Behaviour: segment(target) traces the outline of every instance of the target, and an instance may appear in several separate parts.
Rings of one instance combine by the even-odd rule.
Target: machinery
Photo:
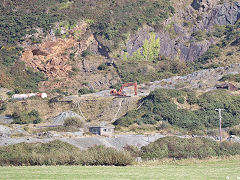
[[[124,87],[133,86],[134,86],[134,91],[136,96],[137,94],[137,82],[132,83],[132,82],[128,83],[123,84],[119,90],[113,89],[110,91],[110,94],[114,96],[126,96],[123,92]]]

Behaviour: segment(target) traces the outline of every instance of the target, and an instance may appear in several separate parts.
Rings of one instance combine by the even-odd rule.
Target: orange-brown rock
[[[85,35],[88,24],[84,22],[78,24],[74,29],[70,30],[70,38],[64,39],[54,37],[46,38],[43,43],[36,45],[26,46],[22,55],[21,60],[25,62],[28,66],[32,67],[36,70],[39,70],[45,73],[49,78],[62,77],[67,77],[68,73],[73,68],[67,63],[69,60],[69,54],[66,53],[68,49],[73,47],[77,50],[78,54],[87,49],[90,44],[94,41],[94,35],[90,34]],[[81,36],[82,41],[78,41]]]
[[[58,39],[47,41],[39,45],[35,45],[31,46],[24,50],[23,54],[22,55],[22,61],[26,62],[27,65],[44,72],[49,78],[58,77],[65,77],[72,68],[69,64],[68,66],[67,63],[69,59],[64,53],[68,48],[75,46],[77,42],[73,39],[72,38],[68,39],[62,39],[58,38]]]

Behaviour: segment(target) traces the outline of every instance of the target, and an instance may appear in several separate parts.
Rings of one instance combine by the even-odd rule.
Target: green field
[[[86,166],[47,166],[13,167],[0,167],[0,179],[67,179],[90,179],[94,180],[103,179],[107,180],[118,179],[134,179],[138,180],[143,179],[185,179],[205,179],[215,179],[219,180],[222,179],[226,179],[227,175],[231,179],[240,179],[240,163],[239,158],[235,160],[224,160],[202,161],[178,161],[165,164],[149,163],[143,166],[139,165],[135,166],[122,167]]]

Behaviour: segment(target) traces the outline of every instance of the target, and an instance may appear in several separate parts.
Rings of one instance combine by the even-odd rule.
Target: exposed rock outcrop
[[[219,0],[193,0],[193,3],[192,1],[191,5],[195,10],[203,11],[206,11],[210,9],[211,9],[221,1]]]
[[[226,3],[215,6],[211,11],[211,12],[203,17],[203,27],[208,30],[217,24],[218,25],[231,25],[235,24],[240,17],[240,4],[239,2],[235,2],[233,3]]]
[[[72,68],[71,66],[67,64],[67,63],[69,59],[64,53],[65,52],[67,48],[74,46],[75,43],[73,39],[58,39],[51,41],[47,41],[42,44],[30,47],[24,50],[24,51],[21,58],[27,65],[39,70],[45,73],[49,78],[56,77],[63,77],[67,75],[68,73]]]
[[[194,61],[204,53],[214,42],[212,39],[196,42],[194,38],[190,35],[196,31],[211,31],[214,25],[231,25],[235,24],[240,17],[240,3],[238,2],[230,3],[230,2],[219,4],[219,1],[209,0],[194,0],[191,5],[184,10],[178,9],[175,15],[171,18],[166,21],[165,26],[169,28],[163,28],[159,30],[156,30],[150,27],[145,27],[141,29],[136,33],[130,36],[129,40],[126,44],[126,48],[127,52],[130,56],[140,48],[142,47],[145,39],[149,39],[149,33],[155,30],[156,34],[156,38],[160,38],[160,56],[168,57],[172,59],[178,55],[180,50],[180,59],[187,61]],[[189,28],[185,28],[182,24],[175,22],[182,21],[182,19],[191,24]]]
[[[63,77],[67,77],[68,73],[72,70],[72,66],[69,63],[70,59],[69,54],[70,53],[69,49],[75,49],[75,53],[81,54],[81,52],[85,50],[92,44],[94,44],[95,40],[93,34],[87,33],[86,31],[88,24],[83,22],[83,23],[78,25],[73,29],[69,30],[69,37],[64,39],[62,38],[56,38],[53,34],[46,37],[43,43],[39,44],[30,45],[30,46],[25,45],[25,48],[21,58],[27,65],[32,67],[37,70],[44,72],[49,78]],[[82,36],[84,36],[80,42],[78,38]]]

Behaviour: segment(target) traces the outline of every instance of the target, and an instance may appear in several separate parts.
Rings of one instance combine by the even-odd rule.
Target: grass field
[[[108,180],[117,179],[121,180],[130,179],[134,179],[138,180],[143,179],[185,179],[183,180],[191,179],[195,180],[200,179],[206,180],[207,179],[215,179],[219,180],[224,179],[240,179],[240,162],[239,158],[234,160],[221,160],[201,161],[197,160],[185,161],[179,161],[163,163],[145,163],[144,165],[140,165],[124,167],[120,167],[88,166],[41,166],[19,167],[0,167],[0,179],[57,179],[86,179],[97,180],[101,179]]]

